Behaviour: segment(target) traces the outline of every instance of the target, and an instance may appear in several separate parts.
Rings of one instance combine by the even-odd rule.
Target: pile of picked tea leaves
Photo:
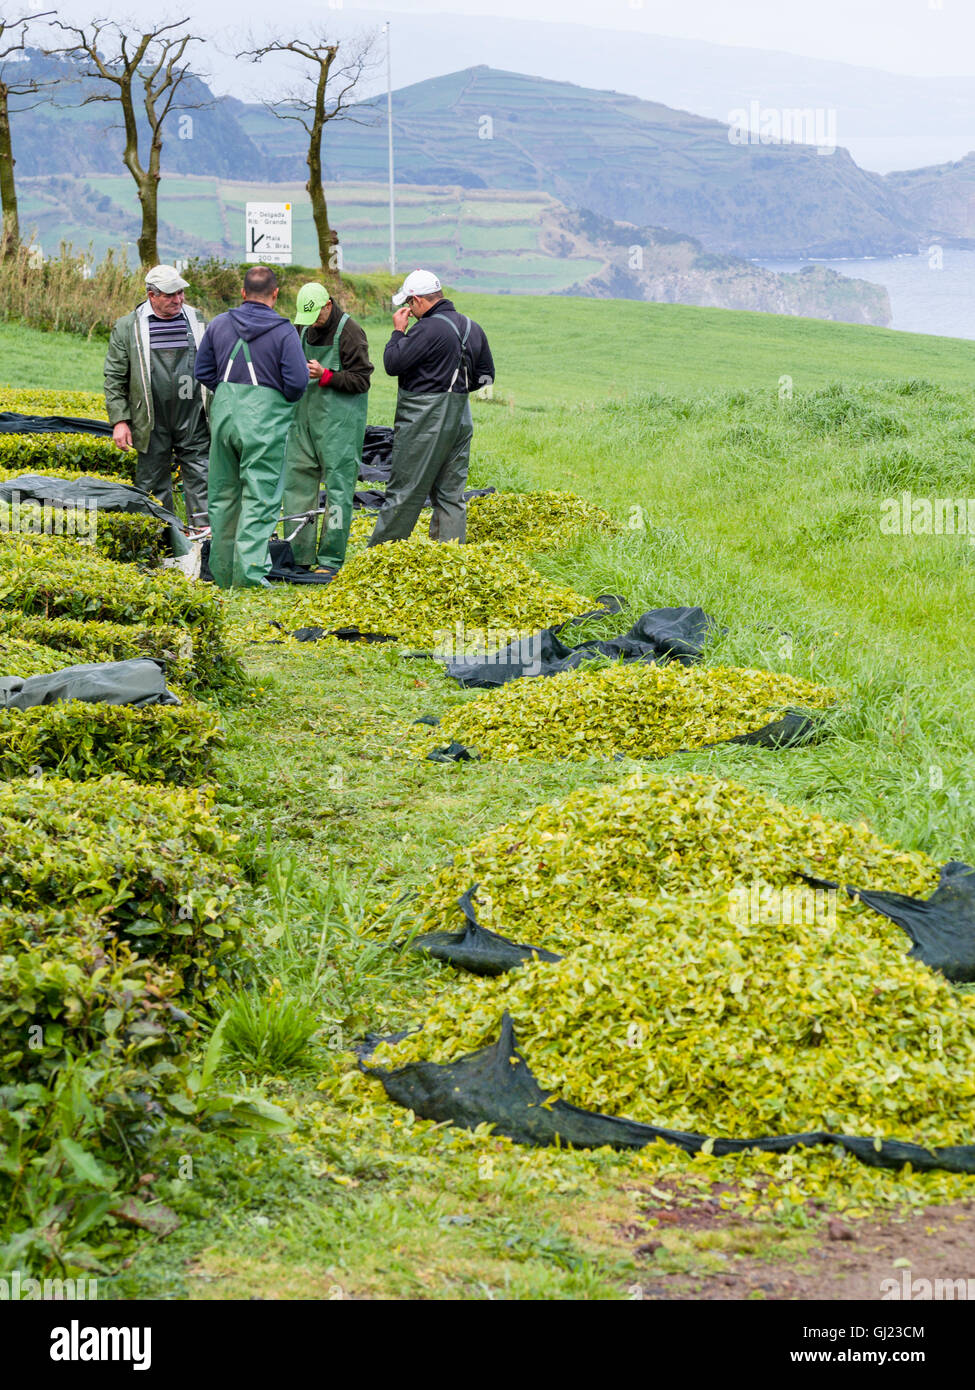
[[[568,950],[604,931],[630,934],[634,919],[657,899],[749,891],[757,881],[774,889],[803,885],[802,872],[827,880],[927,897],[938,884],[938,868],[928,856],[887,846],[866,824],[849,825],[778,801],[734,782],[693,774],[673,776],[642,773],[617,785],[578,789],[560,801],[544,804],[455,851],[451,863],[419,890],[414,907],[422,930],[458,930],[463,924],[457,899],[475,883],[477,915],[481,925],[512,939],[558,952]]]
[[[593,600],[547,580],[499,545],[463,546],[416,537],[388,543],[351,554],[333,581],[326,586],[298,587],[284,599],[273,602],[273,617],[289,630],[314,625],[330,630],[352,628],[362,633],[382,634],[419,648],[451,651],[455,648],[504,646],[511,640],[592,609]]]
[[[467,539],[469,543],[497,542],[518,554],[552,551],[572,543],[585,533],[618,531],[619,526],[603,509],[569,492],[547,490],[535,492],[496,492],[470,501],[467,510]]]
[[[618,663],[563,672],[552,677],[513,681],[448,711],[437,730],[437,741],[455,740],[475,750],[483,759],[506,760],[520,759],[659,758],[682,749],[696,749],[754,731],[778,719],[787,709],[823,710],[837,702],[837,692],[788,675],[750,669],[687,667],[678,664]]]
[[[517,1045],[541,1087],[584,1109],[683,1131],[735,1139],[820,1131],[938,1145],[966,1144],[975,1141],[975,994],[956,991],[941,976],[905,955],[903,935],[884,920],[843,905],[823,922],[754,923],[723,896],[654,905],[633,918],[625,931],[596,933],[559,962],[537,962],[492,981],[463,976],[427,1013],[421,1030],[396,1045],[384,1044],[370,1061],[387,1068],[413,1061],[447,1062],[496,1041],[505,1011],[512,1017]]]

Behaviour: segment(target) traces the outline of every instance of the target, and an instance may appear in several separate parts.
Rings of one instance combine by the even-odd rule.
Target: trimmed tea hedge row
[[[192,636],[176,627],[163,625],[148,627],[101,622],[88,622],[67,618],[48,619],[19,613],[0,611],[0,675],[17,675],[23,677],[60,670],[69,665],[147,657],[166,661],[169,684],[193,690],[198,683],[192,660],[193,647]]]
[[[0,467],[10,476],[20,473],[55,473],[70,477],[82,474],[95,474],[130,483],[134,482],[137,457],[136,452],[119,449],[110,437],[70,433],[24,434],[6,434],[0,435]]]
[[[26,710],[0,709],[0,777],[11,779],[42,771],[81,780],[118,772],[143,783],[195,784],[206,780],[212,771],[213,751],[223,742],[219,717],[197,705],[155,705],[142,708],[70,700]]]
[[[72,391],[38,388],[17,388],[0,386],[0,411],[43,416],[61,415],[76,418],[90,418],[104,421],[108,419],[104,396],[99,392]]]
[[[0,501],[0,533],[26,536],[40,542],[63,540],[78,545],[87,545],[105,558],[124,563],[135,563],[147,568],[155,568],[172,554],[167,523],[149,515],[101,510],[76,518],[70,511],[66,521],[63,512],[53,511],[53,521],[60,531],[46,530],[52,523],[50,510],[33,501],[20,501],[14,517],[8,505]]]
[[[241,681],[242,673],[238,659],[228,647],[223,602],[210,588],[196,584],[177,571],[165,569],[147,576],[125,564],[105,559],[92,548],[57,537],[8,536],[0,539],[0,613],[20,613],[46,620],[68,618],[87,625],[94,623],[131,625],[141,633],[147,628],[163,627],[168,641],[173,628],[181,631],[192,640],[192,677],[197,688],[210,691]]]
[[[235,857],[236,837],[224,830],[213,811],[210,796],[196,790],[144,787],[122,776],[114,775],[83,783],[45,777],[0,784],[0,898],[10,911],[27,915],[72,909],[98,920],[109,944],[116,937],[174,970],[176,986],[209,995],[217,977],[241,946],[243,903]]]

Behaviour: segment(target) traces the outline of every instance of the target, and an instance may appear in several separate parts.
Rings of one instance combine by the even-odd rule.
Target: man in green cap
[[[291,542],[296,565],[332,577],[344,563],[353,511],[353,497],[360,467],[372,367],[363,328],[333,303],[325,286],[311,281],[298,290],[295,322],[308,365],[310,385],[298,404],[287,447],[283,509],[286,518],[316,509],[322,489],[327,494],[327,511],[322,520],[320,536],[315,521],[306,523]]]

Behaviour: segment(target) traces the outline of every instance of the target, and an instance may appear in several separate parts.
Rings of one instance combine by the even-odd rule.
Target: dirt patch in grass
[[[717,1192],[689,1206],[662,1205],[649,1195],[636,1221],[617,1228],[621,1240],[631,1251],[638,1273],[629,1290],[632,1299],[888,1301],[967,1299],[975,1290],[975,1200],[931,1208],[900,1219],[888,1216],[848,1220],[820,1211],[811,1230],[794,1230],[768,1220],[754,1221],[724,1207]]]

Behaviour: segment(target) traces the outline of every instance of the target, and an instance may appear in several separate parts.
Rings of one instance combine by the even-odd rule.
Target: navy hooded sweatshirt
[[[295,326],[270,306],[258,301],[246,300],[238,307],[217,316],[207,328],[197,351],[195,366],[196,379],[213,391],[223,380],[229,358],[239,336],[248,344],[258,385],[276,389],[290,402],[298,401],[309,384],[308,366]],[[229,377],[229,382],[247,384],[251,379],[242,348],[235,358]]]

